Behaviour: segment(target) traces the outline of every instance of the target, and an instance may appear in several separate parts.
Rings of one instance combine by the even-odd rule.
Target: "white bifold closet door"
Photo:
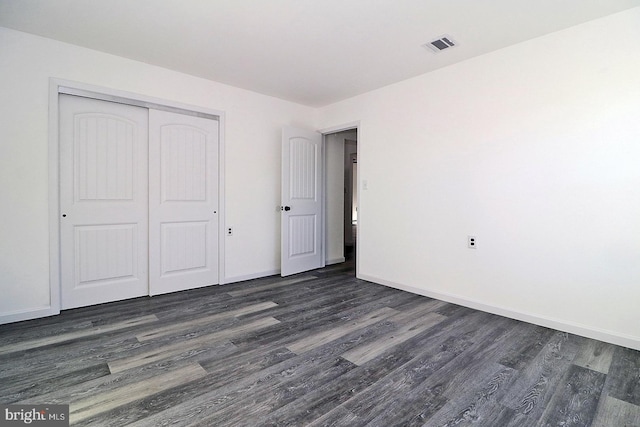
[[[149,187],[149,199],[150,295],[159,294],[205,286],[218,283],[218,121],[163,111],[150,110]]]
[[[152,295],[194,288],[218,283],[218,121],[208,119],[68,95],[60,95],[60,226],[61,308],[65,309],[148,295]]]
[[[59,95],[60,191],[60,222],[61,308],[65,309],[148,295],[148,109],[67,95]]]

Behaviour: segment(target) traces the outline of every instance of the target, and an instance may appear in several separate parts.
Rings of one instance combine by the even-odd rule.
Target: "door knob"
[[[280,208],[282,209],[280,210],[289,211],[291,210],[291,207],[287,206],[285,206]]]

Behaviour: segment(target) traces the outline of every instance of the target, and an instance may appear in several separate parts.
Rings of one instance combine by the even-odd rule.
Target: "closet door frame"
[[[59,179],[60,175],[59,166],[60,162],[59,151],[59,94],[65,94],[72,95],[142,107],[174,112],[182,114],[213,119],[218,121],[219,125],[218,172],[218,233],[220,237],[224,236],[225,213],[224,202],[224,163],[225,112],[221,111],[123,91],[55,78],[50,78],[49,87],[48,165],[49,191],[49,266],[50,302],[49,307],[27,313],[14,321],[59,314],[61,305],[61,282],[60,275],[61,271],[60,230],[60,194]],[[218,238],[218,284],[224,284],[225,273],[224,268],[224,238]]]

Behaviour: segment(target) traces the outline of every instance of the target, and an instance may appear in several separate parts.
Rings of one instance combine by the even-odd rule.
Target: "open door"
[[[286,127],[283,129],[282,144],[282,195],[281,218],[281,275],[286,276],[322,267],[322,206],[321,199],[322,189],[321,168],[322,150],[322,137],[320,133]]]

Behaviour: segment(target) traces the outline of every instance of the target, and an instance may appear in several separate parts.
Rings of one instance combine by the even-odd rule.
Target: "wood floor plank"
[[[191,309],[200,310],[204,307],[211,306],[220,306],[233,298],[214,287],[206,287],[185,292],[170,293],[152,297],[143,297],[80,308],[64,311],[64,320],[69,321],[90,319],[95,327],[126,319],[140,317],[146,315],[155,315],[160,319],[166,316],[173,317],[182,313],[188,313]]]
[[[640,406],[640,352],[638,351],[622,347],[616,347],[614,353],[608,375],[606,386],[606,391],[608,395],[617,399],[636,405]]]
[[[364,425],[357,415],[354,414],[342,407],[339,407],[308,424],[307,427],[342,427],[359,426]]]
[[[26,327],[33,321],[26,321],[15,324],[8,324],[0,325],[0,342],[3,346],[18,342],[32,341],[32,340],[74,332],[92,328],[94,327],[92,320],[72,320],[47,324],[42,322],[42,319],[35,319],[40,323],[31,327]]]
[[[356,400],[350,401],[366,394],[362,393],[376,383],[391,376],[395,372],[413,372],[412,381],[419,381],[419,377],[427,375],[442,366],[461,352],[470,343],[466,341],[457,341],[444,335],[439,337],[431,336],[423,341],[419,341],[422,345],[398,347],[396,351],[388,355],[383,359],[379,359],[355,368],[336,379],[299,398],[290,405],[294,408],[284,407],[259,422],[268,425],[303,425],[310,422],[326,413],[332,412],[345,413],[355,416],[353,412],[345,409],[345,403],[357,406]],[[390,383],[385,383],[381,388],[387,394],[402,393]],[[370,394],[374,398],[380,398],[380,393],[376,391]],[[404,381],[399,383],[406,387],[411,381]],[[404,406],[398,409],[405,410]],[[425,345],[427,340],[430,345]],[[358,406],[363,406],[362,401]],[[370,409],[366,412],[371,413]]]
[[[304,276],[285,280],[279,281],[272,283],[263,285],[258,287],[247,288],[243,288],[236,290],[226,292],[233,297],[245,296],[254,293],[261,292],[274,289],[292,285],[318,278],[315,276]]]
[[[278,276],[63,311],[59,316],[0,326],[0,403],[25,403],[70,404],[74,426],[280,426],[453,426],[490,427],[572,425],[604,427],[640,426],[640,352],[458,306],[357,279],[350,262],[283,279]]]
[[[46,403],[49,404],[70,404],[97,395],[121,389],[130,385],[151,380],[156,377],[167,372],[177,370],[189,365],[194,365],[195,361],[187,360],[169,359],[160,363],[150,364],[145,365],[122,372],[101,377],[74,385],[53,390],[47,393],[25,399],[15,403],[24,404]]]
[[[543,425],[557,426],[570,426],[591,425],[594,417],[605,380],[605,374],[575,365],[571,365],[563,380],[556,389],[540,420]]]
[[[210,334],[203,335],[185,342],[179,342],[159,348],[108,362],[109,367],[112,373],[120,372],[125,370],[145,364],[154,362],[188,352],[192,352],[203,348],[208,349],[217,346],[220,341],[225,341],[234,336],[247,332],[261,329],[281,322],[272,317],[266,317],[245,324],[241,324],[227,329]]]
[[[74,309],[71,314],[78,317],[89,317],[94,319],[93,323],[97,326],[111,322],[114,317],[134,317],[151,313],[160,319],[187,316],[191,313],[197,313],[221,307],[232,305],[233,301],[231,297],[211,287],[206,287],[186,292],[180,292],[173,294],[165,294],[152,297],[144,297],[130,301],[122,301],[123,306],[119,306],[119,303],[110,303],[97,306],[95,312],[86,308]]]
[[[517,332],[507,327],[510,323],[505,320],[497,324],[477,321],[488,316],[473,315],[474,321],[466,322],[459,327],[461,335],[449,337],[439,352],[429,353],[412,361],[400,369],[377,382],[369,388],[345,403],[345,407],[361,417],[363,421],[368,422],[389,411],[394,411],[391,396],[398,394],[405,396],[401,411],[394,413],[398,423],[409,425],[419,425],[436,414],[446,405],[450,398],[456,399],[458,390],[464,389],[469,379],[474,378],[479,366],[483,367],[487,358],[492,356],[497,349],[499,340]],[[455,329],[459,322],[454,322],[443,332]],[[463,370],[461,375],[451,376],[450,371]]]
[[[534,360],[523,369],[511,388],[503,404],[515,410],[515,415],[508,426],[519,426],[528,424],[535,420],[539,420],[550,401],[556,388],[566,373],[579,349],[581,338],[557,331],[552,338]]]
[[[350,292],[354,292],[362,294],[362,290],[359,290],[341,281],[333,281],[329,278],[311,280],[291,286],[287,286],[259,292],[251,293],[245,296],[232,298],[230,302],[238,304],[240,301],[243,305],[268,301],[272,301],[283,307],[290,307],[299,303],[303,304],[327,296],[333,296],[334,300],[342,300],[342,295]],[[375,291],[381,295],[384,291]],[[385,295],[391,295],[387,291]]]
[[[518,370],[522,369],[530,363],[540,352],[548,342],[556,331],[531,324],[526,326],[526,330],[511,343],[506,344],[504,354],[499,361],[504,366]]]
[[[221,387],[242,379],[254,374],[258,374],[262,371],[268,368],[283,362],[296,356],[296,354],[283,347],[279,347],[272,349],[260,348],[243,354],[242,358],[232,355],[225,357],[221,357],[217,355],[213,358],[199,362],[207,372],[209,378],[215,378],[217,386]]]
[[[105,413],[94,421],[83,422],[83,425],[100,425],[100,419],[108,419],[114,425],[128,425],[136,422],[153,426],[146,418],[164,411],[171,413],[177,405],[197,399],[202,395],[224,386],[238,382],[244,378],[296,356],[284,347],[269,351],[254,352],[253,356],[245,355],[239,358],[237,354],[217,354],[212,358],[200,363],[207,372],[206,376],[185,384],[175,387],[118,407]]]
[[[80,421],[119,406],[179,385],[193,381],[206,375],[206,371],[198,364],[192,364],[179,369],[161,374],[144,381],[131,384],[125,387],[96,395],[89,398],[76,401],[71,404],[69,410],[70,423],[74,424]]]
[[[159,319],[154,315],[149,315],[129,320],[108,325],[85,329],[37,339],[0,346],[0,355],[27,350],[33,348],[42,347],[67,341],[76,340],[108,332],[125,329],[133,328],[137,326],[157,321]]]
[[[450,303],[446,303],[436,310],[437,313],[448,317],[451,316],[463,315],[472,313],[474,310],[469,308],[454,304]]]
[[[338,310],[332,309],[313,313],[308,315],[303,314],[286,322],[285,321],[273,328],[255,333],[250,333],[238,339],[233,340],[234,344],[242,349],[255,347],[276,342],[280,345],[286,345],[312,333],[316,333],[336,327],[336,325],[346,324],[351,321],[366,315],[371,312],[388,306],[389,302],[397,300],[395,296],[384,296],[359,304],[350,304]]]
[[[233,340],[240,350],[249,354],[254,351],[258,351],[265,348],[275,348],[280,346],[284,347],[297,339],[317,330],[320,331],[325,330],[320,328],[309,328],[302,332],[298,332],[292,333],[291,328],[295,328],[296,325],[289,324],[275,334],[266,334],[267,338],[257,335],[253,335],[248,338],[246,336],[238,340]],[[323,346],[310,350],[313,353],[318,351],[324,353],[331,352],[339,348],[346,350],[351,348],[357,344],[368,342],[393,329],[393,325],[385,321],[381,321],[356,330],[352,333],[336,339]],[[239,340],[242,344],[237,344]]]
[[[178,301],[171,305],[167,306],[163,304],[156,309],[150,310],[159,318],[159,323],[169,323],[172,321],[184,321],[187,319],[210,315],[238,308],[252,304],[252,302],[239,299],[235,299],[226,294],[214,293],[210,295],[205,295],[201,296],[195,301],[188,301],[186,298],[182,301]],[[163,295],[154,298],[164,297]]]
[[[482,369],[456,390],[454,398],[450,398],[429,420],[429,424],[441,426],[455,426],[467,424],[472,425],[493,425],[498,426],[497,422],[504,419],[504,411],[509,411],[499,403],[504,395],[508,386],[516,375],[516,371],[496,363],[487,363],[482,365]],[[392,422],[393,418],[402,419],[402,414],[392,408],[375,418],[374,423],[380,425],[384,422]],[[424,420],[414,416],[414,419],[406,420],[408,425],[412,424],[421,425]]]
[[[52,392],[58,390],[110,375],[109,369],[106,363],[102,363],[70,371],[59,371],[57,370],[53,373],[47,371],[45,375],[38,376],[21,374],[14,377],[2,378],[2,395],[0,395],[0,403],[13,403]]]
[[[576,365],[603,373],[603,374],[607,374],[613,358],[613,353],[615,349],[614,345],[593,340],[585,340],[585,341],[573,362]]]
[[[351,350],[343,354],[342,357],[357,365],[361,365],[379,356],[394,346],[423,332],[445,319],[445,317],[436,313],[431,313],[412,321],[405,325],[401,326],[398,330],[383,337],[375,342],[364,345]]]
[[[348,297],[347,293],[356,293],[362,295],[362,290],[356,288],[351,284],[342,281],[332,282],[330,278],[326,278],[305,282],[304,286],[300,284],[293,287],[286,287],[266,292],[250,294],[241,298],[246,301],[263,301],[268,300],[273,301],[282,306],[293,306],[303,301],[311,301],[315,298],[320,298],[324,296],[332,296],[335,301],[342,301],[344,296]],[[385,296],[393,296],[395,293],[382,289],[369,290],[380,297]]]
[[[383,410],[385,400],[389,400],[389,396],[396,395],[410,396],[409,401],[405,398],[405,405],[400,406],[405,411],[410,410],[413,399],[420,394],[411,392],[414,387],[462,353],[471,345],[471,340],[478,331],[477,325],[482,324],[481,315],[477,312],[467,321],[464,316],[456,316],[440,323],[425,334],[399,344],[382,358],[373,360],[357,368],[366,370],[366,387],[362,388],[357,387],[347,391],[344,405],[352,410],[360,411],[364,416],[363,423],[377,410]],[[384,368],[391,370],[381,378],[369,374],[369,370],[375,368],[380,362]],[[331,398],[332,392],[324,391]],[[342,404],[344,395],[338,398]],[[447,399],[439,401],[441,405]],[[349,395],[350,390],[355,393]],[[452,335],[452,330],[457,333]]]
[[[382,292],[378,290],[368,291],[364,289],[354,289],[345,286],[345,289],[339,289],[335,294],[330,291],[327,295],[324,291],[317,295],[315,294],[310,298],[301,298],[294,302],[288,302],[280,301],[278,310],[273,316],[284,322],[302,317],[307,318],[318,318],[330,312],[339,312],[355,306],[365,304],[385,297],[387,298],[385,306],[392,307],[392,300],[387,292]]]
[[[410,393],[414,387],[457,356],[471,344],[469,340],[477,328],[479,317],[475,315],[473,321],[465,322],[464,315],[456,318],[450,318],[433,328],[427,333],[400,344],[382,358],[375,359],[357,368],[353,372],[366,372],[360,379],[356,377],[340,383],[330,384],[319,390],[320,395],[311,394],[308,399],[312,411],[340,412],[346,408],[350,414],[357,410],[361,424],[366,424],[371,418],[376,416],[376,410],[385,411],[385,401],[393,401],[389,396],[398,395],[408,396],[415,398],[418,394]],[[432,411],[444,403],[446,399],[435,400],[430,398]],[[451,331],[456,331],[460,335],[450,336]],[[317,398],[318,406],[313,402]],[[408,409],[403,404],[402,409]]]
[[[640,406],[634,405],[609,396],[605,396],[600,400],[600,404],[591,427],[609,427],[613,426],[620,427],[635,427],[640,426]]]
[[[245,403],[239,402],[235,405],[228,405],[223,409],[206,417],[202,417],[194,426],[205,427],[213,425],[234,427],[239,426],[262,425],[261,418],[287,404],[295,401],[297,397],[306,393],[354,368],[353,364],[341,358],[335,358],[318,365],[311,369],[303,369],[297,375],[285,376],[271,377],[267,386],[254,389],[242,399]]]
[[[392,308],[390,304],[395,298],[376,293],[372,293],[367,295],[353,296],[350,294],[344,296],[344,298],[333,298],[325,300],[319,298],[315,302],[304,303],[299,306],[295,304],[288,304],[284,307],[290,309],[284,313],[273,314],[273,315],[284,323],[306,321],[314,322],[318,319],[326,319],[363,306],[369,307],[370,311],[374,311],[384,307]],[[329,324],[327,328],[332,327]]]
[[[502,353],[502,344],[512,339],[521,333],[522,324],[505,319],[493,324],[493,328],[488,329],[484,327],[480,328],[473,337],[473,343],[461,354],[432,376],[421,386],[433,393],[440,393],[451,399],[458,399],[461,395],[468,399],[469,385],[475,382],[478,390],[484,390],[485,384],[496,375],[496,372],[501,372],[504,378],[511,378],[507,374],[514,371],[509,368],[503,370],[495,366],[496,361]],[[501,390],[506,394],[506,388],[512,384],[511,382],[500,382]],[[455,370],[458,374],[453,377],[449,375],[450,370]]]
[[[148,330],[141,334],[135,336],[141,342],[168,335],[178,332],[191,329],[196,327],[213,323],[224,319],[236,317],[251,313],[257,313],[278,306],[276,303],[270,301],[259,303],[202,317],[185,322],[175,323],[159,328]]]
[[[275,379],[283,381],[311,369],[315,369],[319,364],[337,357],[343,352],[362,342],[369,342],[389,330],[390,325],[383,322],[369,326],[351,335],[334,341],[331,346],[323,346],[264,369],[246,376],[234,382],[209,391],[195,398],[177,405],[170,409],[151,416],[147,419],[133,424],[134,426],[155,425],[163,425],[168,424],[177,426],[190,424],[183,422],[185,414],[202,413],[214,413],[235,402],[238,398],[242,399],[247,393],[256,391],[273,384],[267,381]]]
[[[425,301],[419,301],[410,305],[406,304],[397,309],[398,313],[389,320],[397,324],[404,324],[422,317],[428,314],[438,314],[443,317],[441,318],[448,317],[437,313],[437,310],[447,304],[446,303],[433,299],[425,298]]]
[[[352,332],[382,320],[398,313],[396,310],[387,307],[383,307],[349,323],[338,327],[323,331],[319,333],[307,336],[291,343],[286,346],[290,351],[299,354],[320,346],[351,333]]]
[[[52,372],[63,374],[103,363],[108,360],[128,351],[134,351],[143,345],[132,336],[126,334],[113,337],[98,336],[100,338],[87,341],[81,340],[73,342],[66,342],[62,344],[45,347],[37,351],[33,350],[26,353],[12,353],[5,359],[5,363],[0,362],[0,385],[4,382],[5,378],[18,377],[26,377],[31,378],[35,381],[43,381],[52,376]],[[21,357],[9,357],[21,354]]]

